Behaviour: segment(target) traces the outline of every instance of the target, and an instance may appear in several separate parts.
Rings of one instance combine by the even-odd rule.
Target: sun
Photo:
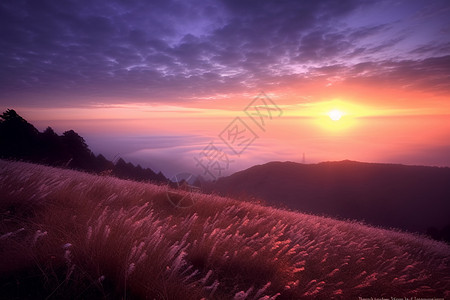
[[[343,114],[342,112],[336,109],[332,110],[328,113],[328,115],[331,119],[331,120],[335,121],[339,121],[341,118]]]

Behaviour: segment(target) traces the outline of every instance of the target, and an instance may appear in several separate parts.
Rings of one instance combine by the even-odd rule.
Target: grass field
[[[20,162],[0,161],[0,297],[10,299],[84,299],[88,298],[131,299],[355,299],[359,297],[450,297],[450,246],[421,236],[371,227],[352,221],[348,222],[267,207],[256,204],[197,193],[191,194],[192,205],[182,208],[173,205],[173,199],[185,197],[188,192],[172,190],[168,187],[129,181]]]

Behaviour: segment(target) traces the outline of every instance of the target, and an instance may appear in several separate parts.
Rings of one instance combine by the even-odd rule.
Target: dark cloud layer
[[[435,1],[429,6],[426,1],[405,1],[381,18],[363,16],[387,4],[383,1],[324,0],[320,1],[244,1],[240,0],[206,1],[181,1],[169,0],[147,1],[68,1],[5,0],[0,3],[0,101],[47,101],[51,104],[68,105],[62,100],[85,99],[87,103],[96,97],[120,98],[124,101],[177,101],[221,93],[242,92],[280,82],[287,76],[300,80],[321,72],[321,76],[347,75],[358,80],[382,81],[403,85],[407,82],[414,88],[449,92],[450,46],[449,1]],[[411,32],[411,26],[421,26],[423,23],[433,35]],[[405,17],[400,12],[408,6],[416,10]]]

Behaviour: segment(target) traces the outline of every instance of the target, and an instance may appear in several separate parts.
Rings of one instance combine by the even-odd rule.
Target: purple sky
[[[290,118],[318,118],[334,99],[340,99],[343,110],[354,108],[354,116],[361,118],[375,118],[359,123],[360,131],[347,131],[336,138],[334,129],[328,125],[328,132],[299,119],[276,125],[277,131],[267,133],[236,164],[235,170],[270,160],[301,160],[301,153],[306,151],[311,162],[336,159],[350,159],[417,164],[449,165],[450,129],[447,123],[450,110],[450,1],[358,1],[342,0],[298,1],[245,1],[241,0],[205,1],[142,0],[112,1],[66,1],[5,0],[0,2],[0,109],[14,108],[41,130],[50,125],[60,133],[71,128],[81,134],[96,153],[106,153],[110,159],[119,154],[137,162],[171,173],[192,163],[192,154],[218,135],[225,126],[262,90],[271,96]],[[380,117],[406,116],[423,114],[428,117],[415,121],[384,121]],[[297,131],[290,131],[296,122],[301,125]],[[152,125],[146,125],[138,120],[152,120]],[[378,148],[384,155],[368,151]],[[279,139],[282,131],[291,133]],[[431,128],[429,120],[437,120]],[[377,136],[382,131],[384,138]]]
[[[154,1],[45,1],[7,0],[0,3],[0,99],[2,106],[85,106],[101,103],[143,102],[147,103],[188,101],[217,94],[269,89],[283,81],[292,81],[319,76],[318,73],[335,74],[347,74],[353,80],[377,80],[389,71],[389,81],[409,81],[413,85],[426,85],[427,89],[449,92],[450,44],[450,1],[444,1],[241,1],[174,1],[170,0]],[[427,82],[423,82],[423,72],[433,75]]]

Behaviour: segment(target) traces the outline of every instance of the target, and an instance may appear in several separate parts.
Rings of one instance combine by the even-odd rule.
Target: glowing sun
[[[343,114],[342,112],[336,109],[333,110],[328,113],[328,116],[332,119],[330,120],[336,121],[340,120]]]

